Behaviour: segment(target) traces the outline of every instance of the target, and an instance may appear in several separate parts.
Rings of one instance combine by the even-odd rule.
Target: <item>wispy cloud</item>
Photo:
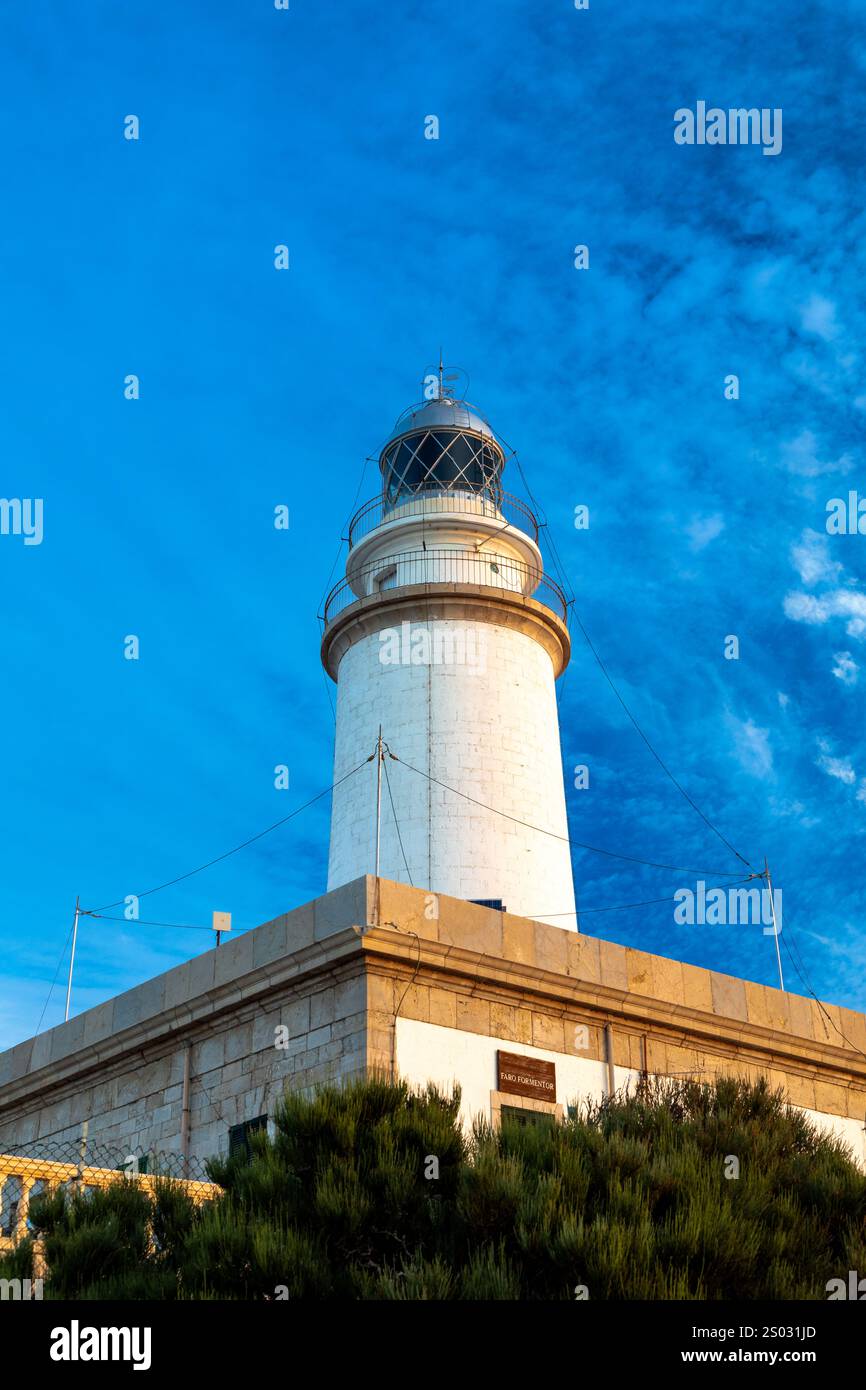
[[[801,318],[802,325],[805,331],[812,333],[828,341],[834,339],[838,334],[839,328],[836,322],[836,305],[832,300],[820,294],[813,294],[803,306]]]
[[[845,627],[846,634],[858,641],[866,639],[866,594],[854,590],[836,589],[819,596],[793,592],[786,595],[784,601],[784,612],[791,620],[812,625],[824,625],[837,616],[846,620]]]
[[[834,581],[843,569],[842,563],[830,557],[830,538],[826,533],[822,534],[808,527],[802,534],[800,540],[791,547],[791,560],[798,572],[802,582],[808,586],[812,586],[820,582]]]
[[[750,718],[742,720],[729,713],[728,722],[733,738],[735,755],[740,765],[751,777],[765,777],[773,773],[773,760],[769,729],[760,727]]]
[[[816,435],[810,430],[806,429],[792,439],[783,443],[781,451],[782,463],[788,472],[806,478],[812,478],[832,473],[847,474],[854,466],[853,459],[845,452],[837,458],[818,457],[821,452]]]
[[[848,651],[834,654],[835,665],[831,673],[844,684],[848,686],[856,685],[858,679],[859,667]]]
[[[4,441],[9,493],[46,492],[46,541],[36,552],[2,545],[5,659],[17,678],[2,683],[5,824],[2,931],[8,973],[37,985],[13,991],[7,1028],[33,1031],[81,889],[95,903],[173,877],[273,821],[332,781],[333,723],[319,662],[315,613],[364,458],[419,391],[420,374],[438,349],[472,373],[470,394],[520,454],[594,641],[661,758],[733,845],[764,850],[822,931],[864,920],[860,830],[866,763],[858,665],[866,630],[866,538],[823,539],[827,495],[847,474],[860,485],[866,373],[861,131],[866,128],[865,53],[855,3],[787,6],[772,22],[764,8],[672,0],[640,24],[634,6],[604,6],[604,26],[568,5],[535,8],[504,0],[443,8],[434,26],[422,7],[300,6],[289,46],[227,4],[203,27],[196,9],[152,0],[147,31],[104,0],[66,28],[33,5],[31,60],[9,66],[3,99],[9,112],[75,109],[82,90],[99,91],[102,110],[128,111],[130,77],[150,123],[137,149],[87,119],[65,140],[43,121],[6,152],[3,249],[16,271],[5,283]],[[572,666],[558,686],[564,760],[591,765],[592,791],[566,791],[577,838],[673,862],[725,866],[734,858],[664,775],[617,703],[574,625]],[[273,861],[249,851],[152,900],[156,919],[197,924],[221,906],[250,926],[323,890],[329,819],[324,801],[274,835]],[[671,116],[683,93],[715,92],[726,103],[785,106],[785,154],[774,161],[748,149],[675,147]],[[146,938],[90,924],[78,945],[75,1003],[130,985],[200,946],[195,932]],[[664,908],[596,918],[601,935],[771,981],[773,964],[730,936],[675,938]],[[659,897],[659,875],[574,855],[582,899],[604,905]],[[866,1004],[866,980],[807,941],[805,952],[819,994]],[[147,383],[139,409],[102,384],[123,379],[132,342]],[[38,234],[64,206],[68,253],[47,260]],[[117,634],[141,631],[143,661],[122,662]],[[46,341],[64,357],[44,409]],[[267,249],[289,238],[293,269],[276,275]],[[279,536],[268,522],[276,501],[291,506],[292,530]],[[413,789],[394,783],[398,817],[414,816]],[[815,764],[820,753],[857,773],[853,784]],[[309,460],[320,458],[326,432],[328,472],[312,487]],[[425,112],[442,116],[440,141],[423,140]],[[292,792],[275,792],[272,769],[290,764]],[[591,270],[573,268],[574,243],[590,244]],[[591,504],[591,529],[575,532],[573,510]],[[740,661],[722,657],[727,633],[740,634]],[[211,137],[189,144],[189,110]],[[740,377],[740,399],[725,399],[726,375]],[[512,459],[504,486],[522,491]],[[359,504],[377,489],[369,468]],[[390,81],[374,81],[387,51]]]
[[[725,524],[724,519],[720,513],[704,517],[694,517],[685,528],[689,537],[690,549],[695,552],[701,551],[723,532]]]
[[[815,763],[829,776],[839,780],[848,785],[853,785],[857,780],[857,775],[848,758],[834,756],[831,751],[831,746],[827,740],[820,739],[818,745],[821,751]]]

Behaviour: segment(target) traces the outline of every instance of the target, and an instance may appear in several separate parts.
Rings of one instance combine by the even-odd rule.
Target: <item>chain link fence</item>
[[[126,1176],[152,1191],[158,1179],[168,1178],[181,1183],[196,1202],[215,1197],[220,1189],[209,1180],[204,1159],[173,1153],[83,1142],[37,1141],[24,1147],[5,1146],[0,1154],[0,1255],[9,1251],[33,1232],[28,1217],[30,1202],[36,1197],[60,1187],[86,1191],[106,1187]]]

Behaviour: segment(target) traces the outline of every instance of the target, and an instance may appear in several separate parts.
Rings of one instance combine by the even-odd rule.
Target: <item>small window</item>
[[[397,567],[394,565],[384,570],[375,576],[374,583],[376,591],[382,591],[396,587],[397,583]]]
[[[229,1128],[229,1157],[245,1157],[249,1159],[251,1155],[250,1138],[252,1134],[267,1128],[267,1115],[262,1115]]]

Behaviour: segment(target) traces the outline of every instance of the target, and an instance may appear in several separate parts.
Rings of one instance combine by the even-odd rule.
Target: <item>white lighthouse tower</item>
[[[322,661],[337,685],[335,763],[328,891],[367,872],[566,927],[577,928],[567,825],[555,686],[571,655],[564,595],[544,573],[536,519],[528,507],[502,490],[504,452],[489,424],[467,402],[448,395],[440,367],[437,396],[403,413],[379,457],[383,490],[357,512],[350,525],[346,576],[331,592],[325,604]],[[385,754],[378,755],[380,729]]]

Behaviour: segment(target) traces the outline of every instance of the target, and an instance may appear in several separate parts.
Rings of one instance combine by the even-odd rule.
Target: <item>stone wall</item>
[[[367,884],[362,880],[249,932],[0,1055],[0,1149],[40,1142],[79,1142],[85,1120],[90,1144],[179,1153],[182,1145],[184,1054],[190,1049],[189,1153],[202,1159],[227,1148],[229,1126],[265,1113],[271,1115],[284,1087],[305,1088],[365,1071],[367,1028],[363,962],[356,948],[360,929],[343,925],[366,919]],[[278,1026],[287,1029],[288,1046],[276,1047]]]
[[[184,1056],[190,1050],[189,1153],[202,1158],[227,1149],[229,1126],[265,1113],[271,1116],[284,1087],[303,1090],[372,1071],[405,1073],[413,1082],[462,1080],[468,1113],[491,1113],[497,1046],[557,1060],[558,1102],[605,1094],[613,1065],[616,1084],[639,1075],[767,1078],[793,1102],[847,1138],[864,1162],[863,1123],[866,1116],[866,1019],[862,1014],[540,923],[383,880],[363,878],[225,944],[0,1055],[0,1150],[53,1140],[78,1141],[86,1120],[91,1144],[182,1152]],[[287,1047],[274,1046],[279,1027],[286,1028]]]
[[[866,1164],[863,1125],[866,1118],[866,1017],[860,1013],[534,921],[425,895],[399,884],[380,884],[380,929],[367,935],[370,1059],[382,1067],[395,1063],[419,1082],[429,1056],[428,1074],[444,1080],[458,1073],[453,1058],[466,1058],[465,1038],[499,1039],[505,1049],[540,1049],[542,1056],[581,1059],[589,1068],[564,1067],[561,1074],[597,1078],[608,1064],[608,1026],[613,1050],[611,1060],[623,1079],[641,1074],[711,1080],[720,1075],[767,1080],[784,1089],[791,1103],[813,1115],[828,1116]],[[437,1026],[424,1046],[400,1047],[400,1026],[406,1019]],[[488,1068],[489,1081],[473,1090],[467,1112],[487,1109],[494,1079]],[[448,1045],[441,1042],[440,1028],[456,1030],[461,1037]],[[476,1052],[489,1058],[491,1049],[479,1041]]]

